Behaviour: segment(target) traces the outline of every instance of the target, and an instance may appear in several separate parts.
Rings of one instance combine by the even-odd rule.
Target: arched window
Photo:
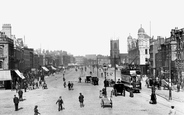
[[[114,49],[117,49],[117,43],[114,43]]]

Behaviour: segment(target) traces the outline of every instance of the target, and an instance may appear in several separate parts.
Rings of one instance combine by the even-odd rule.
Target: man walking
[[[15,111],[18,111],[18,107],[19,101],[18,96],[17,98],[15,94],[13,100],[15,107]]]
[[[66,82],[65,80],[63,86],[64,84],[64,88],[66,88]]]
[[[70,91],[71,88],[71,84],[69,80],[68,82],[68,88]]]
[[[83,104],[84,100],[84,97],[81,92],[79,96],[80,107],[84,107],[84,102]]]
[[[63,101],[61,96],[60,96],[56,103],[57,104],[58,102],[58,111],[62,110],[64,108],[62,107]]]
[[[24,83],[24,91],[26,92],[27,87],[27,83],[25,81]]]

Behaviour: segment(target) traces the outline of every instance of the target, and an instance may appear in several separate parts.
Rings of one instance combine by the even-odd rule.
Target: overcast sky
[[[130,33],[133,38],[137,38],[138,30],[140,28],[141,24],[147,34],[150,35],[150,26],[151,28],[151,36],[158,36],[169,37],[171,29],[174,29],[175,27],[182,28],[184,27],[184,9],[183,2],[178,0],[1,0],[0,13],[0,24],[12,24],[12,34],[16,36],[16,38],[23,38],[25,35],[25,41],[28,47],[36,49],[41,47],[42,49],[51,50],[64,50],[74,55],[75,56],[80,55],[91,54],[95,54],[110,55],[110,39],[119,39],[120,44],[120,53],[127,53],[127,38]]]

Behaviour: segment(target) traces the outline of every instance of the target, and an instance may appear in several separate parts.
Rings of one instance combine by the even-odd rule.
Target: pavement
[[[90,83],[85,83],[85,76],[82,77],[82,83],[78,83],[78,77],[82,75],[87,74],[90,70],[83,74],[79,71],[76,72],[73,68],[70,70],[66,71],[65,77],[67,82],[70,81],[74,83],[74,90],[69,90],[63,87],[62,73],[56,74],[53,76],[47,76],[46,81],[48,85],[48,89],[43,89],[41,88],[33,90],[29,90],[23,94],[24,101],[20,102],[19,107],[20,111],[14,111],[13,97],[16,91],[6,90],[0,90],[0,115],[32,115],[34,114],[33,110],[35,105],[38,105],[39,112],[43,115],[61,115],[59,114],[68,115],[136,115],[161,115],[168,114],[171,105],[175,105],[177,111],[177,115],[184,115],[183,107],[183,103],[176,101],[169,101],[165,99],[160,96],[157,96],[158,103],[155,105],[149,104],[150,96],[150,90],[145,87],[142,89],[141,93],[135,93],[133,98],[129,97],[129,93],[127,91],[125,97],[123,96],[112,97],[113,104],[113,108],[102,108],[100,104],[101,100],[99,97],[99,90],[103,88],[103,83],[104,77],[99,77],[99,85],[94,86]],[[56,102],[60,95],[62,96],[64,103],[65,110],[58,112]],[[80,108],[78,100],[79,93],[82,93],[84,96],[84,108]],[[110,96],[110,92],[112,89],[112,87],[108,87],[107,90],[108,97]],[[96,70],[93,74],[94,75],[96,74]],[[175,97],[174,92],[172,97]],[[167,90],[164,92],[168,94]],[[179,92],[175,92],[176,94]]]

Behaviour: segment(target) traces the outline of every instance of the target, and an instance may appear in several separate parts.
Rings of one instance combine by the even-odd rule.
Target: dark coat
[[[81,95],[79,97],[79,102],[83,102],[84,101],[84,97],[85,96]]]
[[[19,101],[18,97],[14,97],[13,100],[14,103],[17,104],[19,103]]]
[[[37,108],[34,108],[34,115],[36,115],[41,114],[39,113]]]
[[[19,96],[22,96],[23,95],[23,91],[21,90],[18,91]]]
[[[58,99],[56,103],[57,105],[57,102],[60,106],[61,105],[63,104],[63,100],[62,99]]]

